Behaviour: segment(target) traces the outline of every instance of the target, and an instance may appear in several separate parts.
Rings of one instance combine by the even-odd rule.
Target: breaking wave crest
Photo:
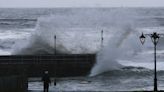
[[[110,10],[110,12],[106,10],[98,10],[94,9],[88,10],[86,11],[85,9],[79,11],[69,13],[69,15],[65,14],[61,15],[61,14],[52,15],[39,18],[37,24],[36,29],[29,38],[28,40],[19,42],[15,45],[12,54],[26,55],[33,54],[54,54],[54,47],[56,47],[57,53],[72,54],[84,54],[88,53],[93,54],[97,54],[97,62],[91,72],[91,76],[97,75],[97,74],[111,70],[116,69],[122,68],[123,66],[117,62],[117,59],[120,59],[120,57],[123,57],[131,51],[134,52],[139,50],[139,46],[135,45],[139,43],[133,40],[138,38],[134,37],[135,29],[135,17],[136,13],[134,11],[130,11],[130,12],[125,10],[123,11],[118,9]],[[104,46],[102,49],[101,44],[101,32],[102,28],[104,31]],[[56,45],[54,41],[54,39],[54,35],[56,35]],[[122,53],[125,52],[127,53]]]

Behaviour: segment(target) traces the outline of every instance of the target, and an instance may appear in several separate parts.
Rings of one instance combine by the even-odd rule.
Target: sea
[[[56,36],[56,49],[58,53],[71,54],[97,54],[96,62],[89,75],[76,77],[71,76],[69,77],[65,77],[57,78],[57,85],[55,86],[52,81],[50,87],[50,91],[94,91],[152,91],[154,88],[154,46],[149,36],[146,36],[145,44],[142,45],[139,38],[142,33],[147,34],[151,34],[156,31],[160,36],[159,41],[157,45],[157,74],[158,90],[164,90],[164,32],[164,8],[131,8],[122,7],[118,8],[0,8],[0,55],[25,55],[48,54],[54,54],[54,36]],[[43,84],[38,78],[29,81],[28,86],[28,90],[34,92],[43,90]]]

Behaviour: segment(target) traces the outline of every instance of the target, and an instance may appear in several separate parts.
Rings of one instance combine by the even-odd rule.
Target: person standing
[[[49,88],[49,84],[51,83],[50,78],[48,72],[49,71],[45,71],[43,76],[42,79],[42,80],[44,84],[44,92],[48,92]]]

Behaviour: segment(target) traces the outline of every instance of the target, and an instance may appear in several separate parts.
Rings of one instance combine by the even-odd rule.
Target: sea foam
[[[35,30],[29,38],[29,39],[25,41],[19,42],[14,46],[12,54],[18,54],[22,55],[23,54],[27,55],[32,54],[54,54],[54,36],[55,34],[57,38],[56,41],[56,47],[57,53],[74,54],[97,54],[97,60],[95,65],[90,74],[92,76],[96,75],[100,73],[114,69],[118,69],[122,67],[122,65],[117,62],[117,59],[124,57],[129,53],[133,53],[139,50],[140,49],[137,44],[138,44],[138,36],[134,37],[136,32],[135,27],[135,23],[136,23],[135,19],[136,13],[133,11],[124,10],[116,9],[111,10],[113,9],[108,10],[104,9],[100,10],[92,9],[84,9],[77,11],[73,11],[68,14],[60,14],[52,15],[41,17],[38,20]],[[101,30],[104,30],[104,42],[103,47],[101,47]]]

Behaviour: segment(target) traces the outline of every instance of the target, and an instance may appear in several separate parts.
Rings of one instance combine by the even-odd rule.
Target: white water
[[[58,52],[63,53],[77,54],[82,53],[80,54],[91,53],[97,53],[100,49],[101,44],[100,43],[101,38],[100,37],[100,33],[102,29],[105,31],[105,42],[104,42],[106,45],[109,38],[111,34],[112,36],[113,32],[117,31],[117,26],[120,31],[121,26],[125,26],[127,25],[121,25],[125,23],[120,23],[120,21],[127,21],[129,24],[131,21],[126,20],[127,18],[123,20],[122,19],[124,18],[120,18],[120,14],[124,14],[125,13],[119,10],[120,9],[116,10],[106,11],[101,11],[92,9],[87,11],[83,10],[82,10],[78,12],[74,12],[68,15],[53,15],[39,18],[36,26],[35,31],[29,39],[28,41],[18,43],[15,47],[13,52],[11,53],[16,54],[35,54],[39,52],[45,52],[51,54],[53,53],[54,45],[54,35],[58,36],[57,37],[56,47]],[[125,14],[129,14],[128,12]],[[22,46],[19,45],[21,44]]]
[[[12,54],[47,54],[53,54],[54,52],[54,35],[58,36],[57,37],[56,48],[59,53],[78,54],[94,53],[98,53],[97,56],[97,62],[95,66],[92,70],[90,76],[93,76],[101,73],[107,71],[115,69],[119,69],[124,66],[122,66],[119,62],[118,64],[118,60],[123,58],[125,59],[131,57],[139,51],[141,50],[141,45],[139,41],[138,36],[140,35],[136,29],[137,25],[136,17],[138,17],[138,15],[135,11],[127,9],[127,10],[116,9],[108,11],[103,10],[101,11],[92,9],[87,11],[83,10],[76,12],[71,12],[67,15],[60,15],[60,14],[41,17],[38,20],[37,25],[34,32],[32,34],[27,41],[23,41],[19,42],[14,46]],[[105,41],[104,44],[104,48],[101,48],[101,39],[100,37],[102,28],[105,32],[104,37]]]
[[[138,39],[138,36],[139,34],[134,25],[136,24],[135,22],[134,13],[128,12],[122,12],[124,13],[117,12],[116,15],[118,16],[112,16],[112,18],[117,19],[113,21],[114,23],[113,27],[115,27],[113,35],[109,40],[108,44],[104,46],[101,50],[97,55],[97,62],[93,68],[91,72],[90,76],[94,76],[101,73],[112,70],[119,69],[123,67],[123,65],[118,62],[118,60],[124,58],[128,58],[130,56],[132,57],[133,55],[130,54],[134,54],[141,50]],[[128,57],[126,56],[128,55]]]
[[[97,63],[92,71],[92,76],[106,71],[110,71],[101,75],[97,76],[91,77],[82,76],[84,77],[60,78],[57,82],[57,86],[53,86],[53,81],[50,87],[50,91],[116,91],[153,90],[153,82],[154,78],[153,71],[149,69],[154,69],[153,48],[153,43],[152,45],[151,40],[148,36],[144,45],[142,46],[138,38],[140,35],[137,30],[141,32],[147,33],[151,33],[154,31],[161,33],[163,32],[163,25],[159,25],[158,22],[163,23],[163,9],[154,9],[156,10],[150,9],[132,9],[54,9],[55,11],[52,16],[47,16],[39,18],[37,23],[37,27],[32,31],[27,30],[27,31],[17,28],[13,29],[16,25],[11,26],[7,25],[4,27],[12,29],[8,31],[0,28],[0,47],[0,54],[4,55],[15,54],[38,54],[40,51],[44,54],[49,53],[53,53],[53,37],[55,33],[57,36],[57,51],[65,53],[97,53],[98,51]],[[163,90],[164,88],[163,62],[164,56],[163,48],[158,48],[163,46],[164,39],[160,38],[160,40],[157,48],[157,52],[158,88],[159,90]],[[7,18],[25,18],[27,17],[34,18],[43,14],[38,12],[33,9],[29,9],[29,11],[24,11],[20,13],[19,12],[16,14],[13,10],[9,9],[10,16],[3,13],[0,14]],[[43,87],[42,82],[35,81],[33,82],[29,82],[29,90],[42,91]],[[100,37],[102,28],[104,31],[104,48],[99,47],[101,46]],[[121,68],[123,66],[136,66],[118,70],[112,70]],[[144,28],[137,28],[137,22],[142,22],[138,23]],[[32,10],[34,10],[33,15],[27,15]],[[159,18],[161,21],[157,21],[153,18]],[[47,9],[48,13],[52,13],[52,12]],[[18,23],[15,27],[20,27]],[[136,14],[137,12],[141,12],[141,14]],[[136,18],[140,19],[140,21],[134,19]],[[146,67],[144,68],[137,68],[139,67]],[[11,50],[13,50],[11,54]],[[12,22],[15,23],[15,21]]]

